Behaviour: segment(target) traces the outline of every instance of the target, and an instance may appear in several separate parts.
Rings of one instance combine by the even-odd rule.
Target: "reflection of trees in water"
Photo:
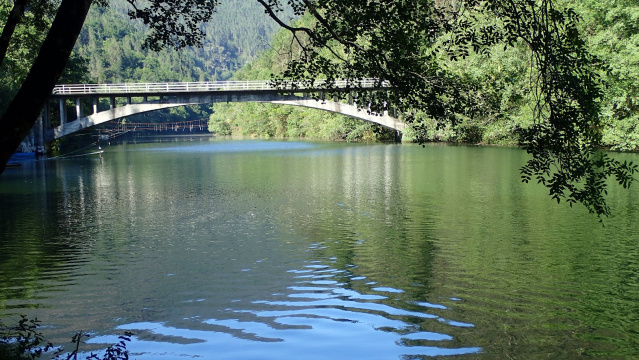
[[[439,178],[433,177],[430,182],[435,187],[425,192],[438,198],[434,243],[437,249],[431,281],[433,292],[442,296],[455,296],[463,300],[450,307],[450,317],[474,324],[476,328],[459,332],[461,343],[475,343],[489,354],[501,354],[505,357],[530,358],[532,353],[544,357],[560,354],[572,358],[588,355],[631,357],[639,352],[636,339],[630,336],[632,323],[637,323],[639,292],[623,284],[636,283],[639,276],[636,245],[637,224],[629,226],[627,219],[636,218],[636,209],[621,206],[617,209],[619,216],[607,219],[605,228],[583,209],[570,209],[549,201],[544,187],[522,186],[514,171],[525,159],[523,152],[513,149],[475,148],[459,148],[454,151],[438,151],[433,147],[427,147],[426,152],[431,168],[443,169]],[[628,192],[611,191],[611,204],[617,203],[617,196],[621,193],[623,205]],[[415,166],[415,173],[421,168],[423,177],[427,178],[425,166]],[[452,163],[448,165],[438,159],[446,159]]]
[[[55,289],[60,281],[64,281],[80,263],[82,254],[86,252],[91,233],[81,230],[86,228],[83,223],[94,217],[94,209],[87,200],[93,196],[86,193],[88,187],[83,186],[87,175],[80,172],[77,177],[69,178],[64,171],[55,175],[46,172],[46,167],[51,164],[42,162],[24,164],[25,169],[10,180],[5,179],[0,210],[0,254],[0,279],[3,308],[38,307],[38,304],[26,300],[36,300],[43,291]],[[9,300],[25,300],[20,306],[5,304]]]
[[[525,160],[525,153],[515,149],[428,147],[419,156],[419,161],[402,167],[401,158],[393,159],[392,166],[384,168],[382,158],[374,155],[350,163],[348,158],[327,160],[323,166],[340,169],[341,179],[328,178],[318,170],[312,188],[321,191],[322,196],[314,197],[314,214],[300,221],[300,232],[319,245],[312,253],[314,259],[346,272],[334,275],[349,288],[363,294],[375,293],[374,286],[385,286],[406,291],[391,298],[399,299],[393,306],[409,308],[405,300],[427,301],[445,305],[447,318],[476,325],[456,331],[457,342],[482,346],[486,353],[522,358],[535,354],[565,354],[574,358],[584,354],[627,357],[639,353],[639,343],[630,335],[639,319],[638,299],[639,264],[636,246],[637,226],[628,221],[637,217],[628,192],[611,193],[611,204],[618,203],[618,217],[607,219],[605,229],[583,210],[561,207],[549,201],[543,187],[523,187],[515,171]],[[362,275],[376,285],[350,279]],[[382,205],[397,200],[390,212]]]
[[[403,165],[402,153],[395,146],[381,145],[382,146],[353,147],[346,150],[344,156],[335,157],[327,156],[315,161],[307,176],[306,185],[311,191],[304,193],[311,215],[295,218],[298,233],[308,236],[308,241],[323,245],[312,253],[319,260],[334,259],[331,266],[345,270],[356,276],[364,276],[382,286],[400,289],[405,292],[402,296],[417,301],[428,301],[428,283],[432,269],[433,244],[429,239],[431,235],[429,225],[432,221],[429,213],[404,206],[409,202],[410,190],[406,183],[406,173],[411,171]],[[350,283],[351,275],[343,279],[348,288],[353,287],[358,291],[367,292],[365,287],[359,289],[362,282]]]

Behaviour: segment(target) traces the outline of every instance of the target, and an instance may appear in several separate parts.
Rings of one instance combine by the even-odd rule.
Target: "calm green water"
[[[602,226],[584,210],[554,203],[540,186],[520,184],[518,169],[527,157],[518,149],[439,146],[336,144],[304,142],[201,140],[111,145],[101,157],[91,156],[26,164],[22,169],[7,171],[0,179],[0,313],[12,316],[23,313],[43,320],[45,334],[57,344],[66,344],[76,330],[92,332],[85,350],[102,349],[127,329],[136,333],[128,347],[136,359],[417,359],[433,357],[476,359],[598,358],[639,358],[639,222],[639,187],[609,191],[614,215]],[[623,155],[638,163],[638,155]]]

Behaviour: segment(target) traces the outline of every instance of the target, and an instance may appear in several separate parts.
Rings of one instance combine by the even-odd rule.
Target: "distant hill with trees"
[[[236,71],[252,60],[260,52],[268,47],[272,37],[278,29],[278,25],[265,15],[262,7],[253,0],[238,0],[221,4],[212,20],[202,26],[207,35],[202,48],[188,48],[178,51],[169,49],[155,52],[143,47],[147,29],[142,22],[129,19],[127,12],[131,8],[124,0],[111,0],[108,8],[92,7],[77,44],[77,53],[88,61],[87,80],[91,82],[130,82],[227,80]]]
[[[127,11],[131,9],[125,0],[110,0],[108,8],[92,7],[76,45],[76,52],[79,58],[85,61],[86,70],[82,79],[75,77],[66,81],[78,81],[94,83],[189,81],[208,81],[227,80],[238,70],[254,59],[259,53],[268,48],[272,37],[279,28],[277,24],[264,14],[263,8],[253,0],[238,0],[221,4],[212,20],[202,26],[207,35],[201,48],[188,47],[179,51],[167,49],[156,52],[143,47],[145,37],[148,30],[141,21],[128,19]],[[134,116],[130,120],[134,122],[158,122],[207,118],[211,112],[210,106],[189,106]]]

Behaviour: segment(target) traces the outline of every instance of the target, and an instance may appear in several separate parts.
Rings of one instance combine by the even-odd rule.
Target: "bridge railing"
[[[104,94],[119,94],[134,93],[138,94],[151,93],[201,92],[222,91],[244,91],[267,90],[295,90],[316,89],[324,87],[327,81],[318,80],[311,83],[295,82],[284,88],[276,87],[269,81],[224,81],[202,82],[177,82],[155,83],[131,83],[109,84],[84,84],[56,85],[53,90],[53,95],[81,95]],[[377,84],[375,79],[363,79],[361,80],[348,82],[345,80],[339,80],[334,82],[334,88],[346,88],[349,84],[352,86],[356,84],[365,88],[374,88]]]

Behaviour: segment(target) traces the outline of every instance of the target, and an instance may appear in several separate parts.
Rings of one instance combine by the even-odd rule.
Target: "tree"
[[[0,64],[6,56],[11,40],[18,24],[22,21],[27,21],[39,31],[46,31],[46,22],[40,21],[46,16],[50,16],[54,13],[55,7],[53,3],[48,0],[15,0],[12,8],[8,16],[0,36]],[[30,11],[35,15],[29,19],[24,19],[24,14],[28,6]]]
[[[0,2],[0,23],[5,23],[0,40],[0,58],[1,62],[0,73],[0,113],[4,112],[20,85],[26,77],[30,66],[33,62],[45,37],[46,32],[51,24],[52,17],[48,8],[41,3],[45,0],[38,0],[31,4],[27,4],[27,1],[22,0],[14,3],[7,1]]]
[[[91,0],[62,0],[56,16],[40,50],[25,80],[0,119],[0,171],[4,170],[6,164],[13,153],[34,124],[64,69],[92,2]]]
[[[481,111],[481,106],[475,97],[473,84],[449,72],[443,62],[465,57],[471,52],[488,55],[492,46],[526,46],[530,59],[530,77],[538,94],[534,105],[535,123],[520,130],[520,143],[533,157],[521,170],[524,182],[534,179],[548,187],[551,196],[558,201],[580,202],[599,216],[610,213],[605,201],[606,180],[612,177],[624,187],[631,185],[636,166],[619,162],[597,151],[601,136],[599,115],[602,84],[597,75],[598,60],[589,53],[577,29],[578,17],[571,8],[559,9],[553,0],[416,0],[408,1],[386,0],[256,0],[270,17],[293,35],[292,53],[286,72],[272,81],[282,86],[290,86],[302,82],[308,84],[319,78],[326,79],[326,91],[334,91],[333,80],[348,79],[350,92],[357,94],[358,103],[374,112],[381,112],[392,106],[404,114],[406,122],[412,123],[416,112],[424,112],[444,126],[457,122],[460,117]],[[131,6],[130,17],[141,19],[151,29],[145,45],[152,49],[199,45],[204,35],[199,24],[210,20],[220,2],[216,0],[151,1],[127,0]],[[0,122],[0,170],[36,119],[63,66],[45,68],[36,60],[24,84]],[[79,31],[91,1],[63,0],[40,54],[65,63]],[[296,15],[312,17],[312,26],[293,26],[280,16],[285,5],[291,7]],[[358,79],[375,78],[381,91],[372,92],[362,88]],[[60,34],[58,17],[66,19],[66,32]],[[61,40],[65,45],[56,50],[45,45]],[[24,109],[28,98],[31,104],[29,112]],[[334,96],[346,96],[341,92],[335,92]]]

